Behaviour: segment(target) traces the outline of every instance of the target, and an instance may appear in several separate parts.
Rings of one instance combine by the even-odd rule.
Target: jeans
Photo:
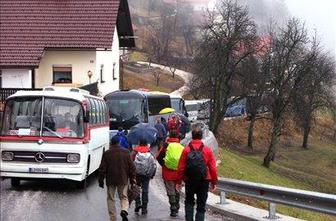
[[[209,181],[199,181],[189,180],[191,181],[186,181],[185,189],[186,193],[185,204],[185,215],[186,221],[193,221],[194,219],[194,211],[195,199],[195,195],[197,196],[197,200],[196,202],[197,206],[196,213],[196,221],[204,221],[206,209],[205,210],[207,198],[208,197]]]
[[[141,185],[142,192],[141,197],[139,196],[136,200],[137,203],[140,203],[140,205],[146,205],[148,204],[148,200],[149,184],[150,178],[145,176],[137,175],[137,183],[140,187]]]

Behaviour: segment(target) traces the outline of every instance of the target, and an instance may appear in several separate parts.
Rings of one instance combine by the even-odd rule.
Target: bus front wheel
[[[20,185],[20,179],[16,178],[11,178],[11,186],[15,188],[18,188]]]

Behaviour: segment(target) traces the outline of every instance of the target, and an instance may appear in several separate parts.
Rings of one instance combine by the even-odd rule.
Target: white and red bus
[[[83,180],[89,175],[98,169],[104,150],[107,150],[109,145],[109,119],[107,106],[102,98],[91,96],[88,92],[75,88],[46,87],[41,91],[19,91],[7,98],[3,115],[3,120],[0,139],[1,164],[0,173],[1,177],[6,178],[11,178],[11,182],[12,186],[19,186],[21,179],[45,178],[50,179],[65,179],[79,181],[78,184],[83,184]]]

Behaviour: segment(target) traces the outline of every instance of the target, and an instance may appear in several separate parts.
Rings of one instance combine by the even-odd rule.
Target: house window
[[[118,79],[115,77],[115,67],[116,63],[113,63],[113,80],[114,80]]]
[[[53,66],[53,83],[72,83],[72,67],[69,65],[66,65],[62,66]]]
[[[103,73],[104,65],[102,64],[100,68],[100,79],[101,83],[104,83],[105,82],[103,77]]]

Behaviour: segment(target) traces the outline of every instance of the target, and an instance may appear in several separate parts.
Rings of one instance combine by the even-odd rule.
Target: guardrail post
[[[266,218],[271,219],[277,219],[278,217],[276,215],[276,203],[269,202],[269,216]]]
[[[219,204],[223,204],[221,205],[225,204],[229,204],[228,203],[226,199],[226,193],[224,191],[220,191],[220,200]]]

